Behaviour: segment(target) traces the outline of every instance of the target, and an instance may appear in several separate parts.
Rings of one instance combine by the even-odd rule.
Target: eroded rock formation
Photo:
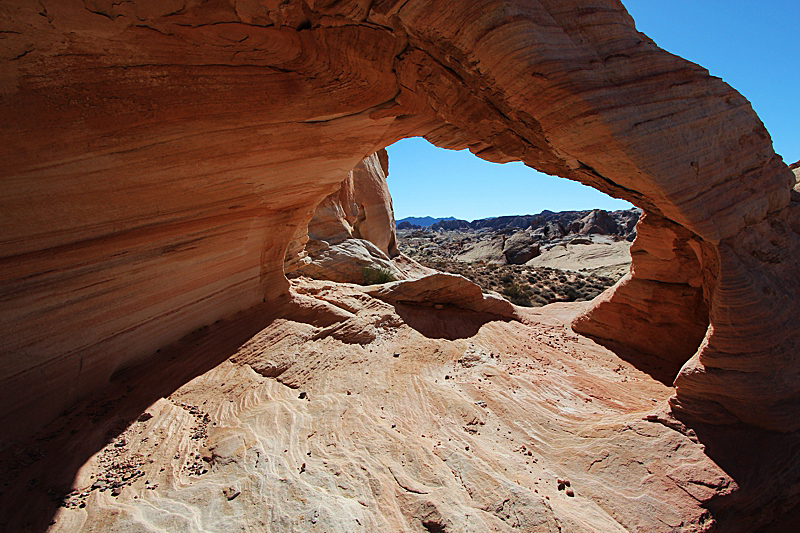
[[[391,197],[386,180],[388,173],[388,154],[382,149],[360,161],[341,183],[338,189],[326,197],[313,209],[310,221],[299,225],[287,249],[283,272],[292,277],[301,276],[340,282],[364,283],[364,269],[387,272],[395,279],[407,279],[422,276],[433,272],[398,252],[396,243],[395,224]]]
[[[455,1],[168,1],[47,0],[39,3],[15,0],[1,6],[0,167],[3,181],[0,230],[1,447],[18,443],[81,398],[104,387],[112,379],[193,331],[262,303],[281,310],[293,296],[282,269],[288,245],[315,205],[365,156],[401,138],[419,134],[443,148],[467,148],[490,162],[520,160],[535,168],[587,184],[643,207],[651,222],[629,280],[576,324],[578,331],[594,319],[607,325],[604,336],[644,352],[653,344],[649,337],[671,339],[676,352],[689,358],[676,379],[675,412],[699,423],[743,423],[781,433],[800,429],[800,358],[796,312],[800,283],[796,258],[800,253],[800,203],[789,200],[795,177],[773,150],[768,134],[744,97],[700,67],[665,52],[638,31],[618,0]],[[614,308],[637,309],[639,324],[651,323],[654,334],[643,327],[629,328],[614,318]],[[778,494],[768,490],[760,508],[781,516]],[[669,527],[710,522],[697,513],[668,520]],[[413,494],[424,492],[400,474],[397,483]],[[421,501],[418,516],[433,516],[433,510]],[[430,528],[445,528],[441,519],[431,517]],[[438,478],[423,478],[424,487],[439,484]],[[693,487],[726,486],[706,480]]]

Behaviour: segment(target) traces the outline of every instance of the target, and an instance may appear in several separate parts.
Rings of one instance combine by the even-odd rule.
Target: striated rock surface
[[[389,272],[394,279],[407,279],[429,274],[431,270],[402,255],[397,249],[394,218],[391,198],[386,180],[388,173],[388,153],[383,149],[364,159],[349,172],[337,191],[327,196],[317,205],[307,226],[300,224],[287,250],[283,271],[292,277],[305,276],[317,279],[351,283],[365,283],[365,270]]]
[[[467,245],[465,249],[455,257],[456,260],[464,262],[484,262],[492,264],[503,264],[507,261],[504,253],[505,241],[505,235],[489,235],[482,238],[476,238],[474,243]]]
[[[513,305],[499,296],[483,293],[478,285],[461,276],[439,272],[415,280],[395,282],[365,291],[370,295],[384,301],[404,304],[433,306],[438,309],[442,309],[445,304],[453,305],[458,308],[495,315],[507,318],[517,318]]]
[[[597,299],[591,311],[575,320],[573,327],[576,332],[591,335],[608,343],[628,346],[642,355],[638,359],[651,370],[670,383],[683,365],[694,353],[702,341],[708,328],[708,310],[702,287],[703,267],[700,261],[701,245],[695,236],[664,219],[648,214],[641,218],[637,227],[637,237],[630,249],[632,261],[630,273],[618,282],[615,287]],[[621,329],[627,329],[624,337],[614,334]]]
[[[649,532],[700,531],[751,532],[773,522],[782,498],[791,497],[798,458],[790,451],[797,441],[738,427],[709,440],[707,425],[690,430],[664,412],[664,402],[672,390],[593,341],[572,332],[568,323],[586,304],[556,304],[537,310],[519,310],[521,322],[450,306],[441,309],[385,302],[368,295],[373,289],[303,279],[293,280],[294,299],[258,307],[209,327],[164,350],[162,358],[125,371],[105,390],[81,403],[25,445],[32,453],[21,462],[9,453],[0,457],[0,475],[14,490],[3,489],[2,530],[101,531],[237,531],[245,527],[275,531],[402,531],[411,533],[435,531]],[[754,470],[751,461],[762,452],[776,460]],[[411,288],[423,280],[397,284]]]
[[[64,503],[55,509],[51,531],[231,531],[268,526],[270,531],[446,531],[641,532],[708,531],[719,525],[703,506],[735,489],[732,479],[705,454],[697,439],[659,423],[658,409],[671,390],[609,351],[569,331],[568,321],[585,304],[555,305],[525,316],[525,322],[501,320],[450,305],[442,309],[382,302],[357,287],[301,279],[294,281],[295,300],[228,319],[164,351],[164,359],[124,372],[104,394],[76,406],[60,424],[80,431],[84,438],[74,439],[53,426],[34,442],[40,451],[60,450],[34,459],[8,474],[9,456],[0,459],[3,480],[39,476],[45,486],[60,479]],[[21,483],[18,490],[3,493],[5,531],[46,526],[51,517],[30,511],[56,505],[44,491]],[[217,338],[223,332],[230,340],[248,338],[241,346],[222,348]],[[423,280],[397,283],[407,297],[414,286],[433,284]],[[69,462],[45,476],[54,461]],[[96,455],[87,443],[100,443]],[[568,480],[571,496],[559,480]],[[753,510],[762,497],[746,507]]]
[[[371,242],[384,254],[390,257],[397,256],[395,229],[392,201],[386,180],[388,175],[388,155],[385,148],[359,162],[342,183],[337,191],[326,197],[316,208],[308,227],[309,239],[322,240],[334,245],[348,238],[364,239]]]
[[[283,271],[287,248],[316,207],[364,157],[403,137],[420,135],[444,148],[465,148],[495,163],[516,160],[631,201],[649,215],[632,276],[576,324],[605,323],[603,335],[634,351],[630,359],[665,356],[645,334],[670,342],[675,367],[685,355],[671,403],[674,413],[693,426],[719,464],[709,465],[688,435],[665,427],[638,453],[642,458],[658,448],[658,461],[625,461],[608,476],[627,474],[633,487],[664,483],[657,497],[628,499],[618,490],[598,491],[591,501],[563,499],[583,511],[573,519],[529,494],[502,498],[483,481],[511,475],[503,461],[470,475],[473,464],[448,449],[441,476],[413,470],[428,455],[411,456],[396,474],[373,483],[353,469],[375,498],[349,506],[390,508],[378,529],[406,515],[417,530],[467,530],[464,517],[481,515],[476,530],[484,531],[525,509],[524,527],[592,531],[634,529],[710,529],[709,508],[722,531],[753,530],[795,515],[797,457],[786,456],[800,427],[800,357],[797,312],[800,203],[791,200],[796,178],[771,147],[770,137],[744,97],[702,68],[665,52],[641,34],[618,0],[306,2],[154,1],[11,0],[0,11],[0,113],[5,127],[0,132],[0,361],[0,445],[23,471],[40,453],[24,439],[55,419],[53,431],[38,435],[41,446],[75,431],[69,440],[83,451],[30,477],[2,504],[14,512],[53,498],[38,483],[55,478],[54,469],[73,473],[134,417],[120,418],[123,406],[98,398],[89,422],[63,426],[68,408],[92,393],[125,394],[119,379],[151,357],[157,367],[171,365],[163,347],[246,309],[283,309],[292,292]],[[185,494],[110,512],[106,493],[87,492],[93,514],[79,509],[64,529],[102,529],[115,518],[127,528],[180,529],[218,519],[210,491],[177,481],[168,488]],[[304,435],[308,417],[264,411],[243,414],[244,455],[221,451],[251,468],[264,468],[261,450],[289,454],[283,440]],[[622,404],[589,417],[616,421],[619,434],[648,434],[639,422],[614,418],[629,405],[643,405],[621,387],[610,387],[603,400]],[[138,412],[207,371],[218,372],[229,353],[192,370],[172,369],[186,381],[148,384],[159,393],[129,408]],[[355,340],[349,346],[380,339],[386,325],[372,312],[359,323],[324,338]],[[740,423],[768,443],[769,455],[727,453],[718,436],[739,442]],[[535,443],[559,443],[560,432],[532,430],[539,401],[509,419]],[[379,415],[352,419],[353,443],[372,442]],[[347,437],[332,409],[319,410],[331,439],[311,454]],[[232,329],[216,328],[212,344],[235,352],[243,340]],[[247,502],[228,481],[248,469],[226,476],[214,502]],[[411,376],[396,389],[419,400],[401,406],[431,404]],[[475,503],[433,494],[455,479]],[[575,469],[585,473],[610,458],[611,443]],[[178,463],[203,472],[193,449],[180,443]],[[556,464],[586,447],[545,445]],[[302,359],[310,388],[314,368],[332,384],[331,367]],[[653,465],[688,446],[691,457],[660,470]],[[485,340],[500,347],[510,337],[519,353],[524,338],[505,332]],[[344,313],[331,303],[312,308],[332,321]],[[296,494],[287,473],[279,476],[281,500]],[[165,437],[190,418],[162,418]],[[362,448],[339,459],[342,464],[373,455]],[[635,328],[613,315],[636,309]],[[226,376],[218,388],[200,387],[205,402],[211,390],[231,391]],[[365,380],[357,382],[381,391],[387,378]],[[124,458],[126,468],[142,470],[137,458]],[[579,436],[584,427],[577,423],[564,432]],[[454,333],[476,335],[479,329],[465,326]],[[345,527],[326,517],[323,528]],[[424,325],[417,308],[406,315]],[[403,495],[394,507],[389,488]],[[538,425],[550,428],[552,411]]]
[[[326,241],[310,241],[306,246],[305,250],[310,261],[293,272],[292,276],[305,276],[315,279],[328,280],[345,283],[364,283],[364,269],[383,270],[390,273],[396,279],[406,279],[406,275],[400,269],[395,267],[394,262],[372,243],[366,240],[351,238],[330,246]]]
[[[526,263],[530,266],[556,268],[556,269],[589,272],[598,276],[606,276],[616,280],[630,272],[631,264],[631,243],[626,241],[617,241],[573,239],[548,248]]]

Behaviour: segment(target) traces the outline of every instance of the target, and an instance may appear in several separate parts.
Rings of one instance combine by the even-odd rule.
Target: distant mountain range
[[[395,221],[399,227],[401,223],[407,222],[409,226],[425,227],[429,227],[434,224],[444,220],[456,220],[455,217],[444,217],[436,218],[428,216],[423,217],[408,217]]]
[[[529,229],[535,233],[540,233],[544,236],[559,237],[572,234],[593,234],[626,236],[632,238],[635,234],[635,226],[641,213],[639,208],[609,212],[601,209],[591,210],[554,212],[546,210],[536,215],[518,215],[495,217],[475,220],[471,222],[451,217],[442,218],[424,217],[410,217],[397,221],[397,230],[427,228],[434,231],[473,230],[508,231]]]

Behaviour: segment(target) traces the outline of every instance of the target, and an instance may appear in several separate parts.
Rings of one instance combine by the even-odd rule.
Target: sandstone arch
[[[772,149],[769,136],[744,97],[700,67],[666,53],[638,31],[619,1],[304,1],[126,2],[64,0],[43,3],[15,2],[3,7],[3,60],[0,94],[4,128],[0,136],[3,184],[0,274],[3,421],[9,443],[33,430],[120,370],[194,329],[263,301],[278,301],[288,294],[281,263],[295,227],[362,157],[405,136],[422,135],[440,147],[469,149],[490,161],[521,160],[542,171],[574,179],[635,203],[647,211],[632,277],[577,325],[578,329],[657,351],[663,339],[680,339],[668,347],[678,364],[691,357],[677,378],[675,407],[709,422],[741,421],[774,430],[797,430],[798,362],[795,320],[800,222],[797,203],[789,203],[793,176]],[[655,324],[661,333],[651,338],[646,327],[620,329],[619,306],[638,310],[640,325]]]

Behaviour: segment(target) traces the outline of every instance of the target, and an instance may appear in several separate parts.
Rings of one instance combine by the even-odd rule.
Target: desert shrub
[[[537,296],[534,296],[533,301],[536,305],[541,306],[548,304],[548,300],[539,295],[535,295]]]
[[[362,268],[363,284],[366,285],[380,284],[395,281],[396,278],[392,271],[387,268],[381,267],[376,268],[374,267],[368,266]]]
[[[514,278],[511,274],[507,274],[501,277],[501,282],[505,285],[510,285],[514,282]]]
[[[524,306],[529,307],[532,305],[529,297],[519,285],[515,284],[512,284],[503,288],[502,293],[513,303],[520,306]]]
[[[567,301],[575,301],[580,297],[580,293],[576,289],[576,288],[570,285],[565,285],[563,293]]]

